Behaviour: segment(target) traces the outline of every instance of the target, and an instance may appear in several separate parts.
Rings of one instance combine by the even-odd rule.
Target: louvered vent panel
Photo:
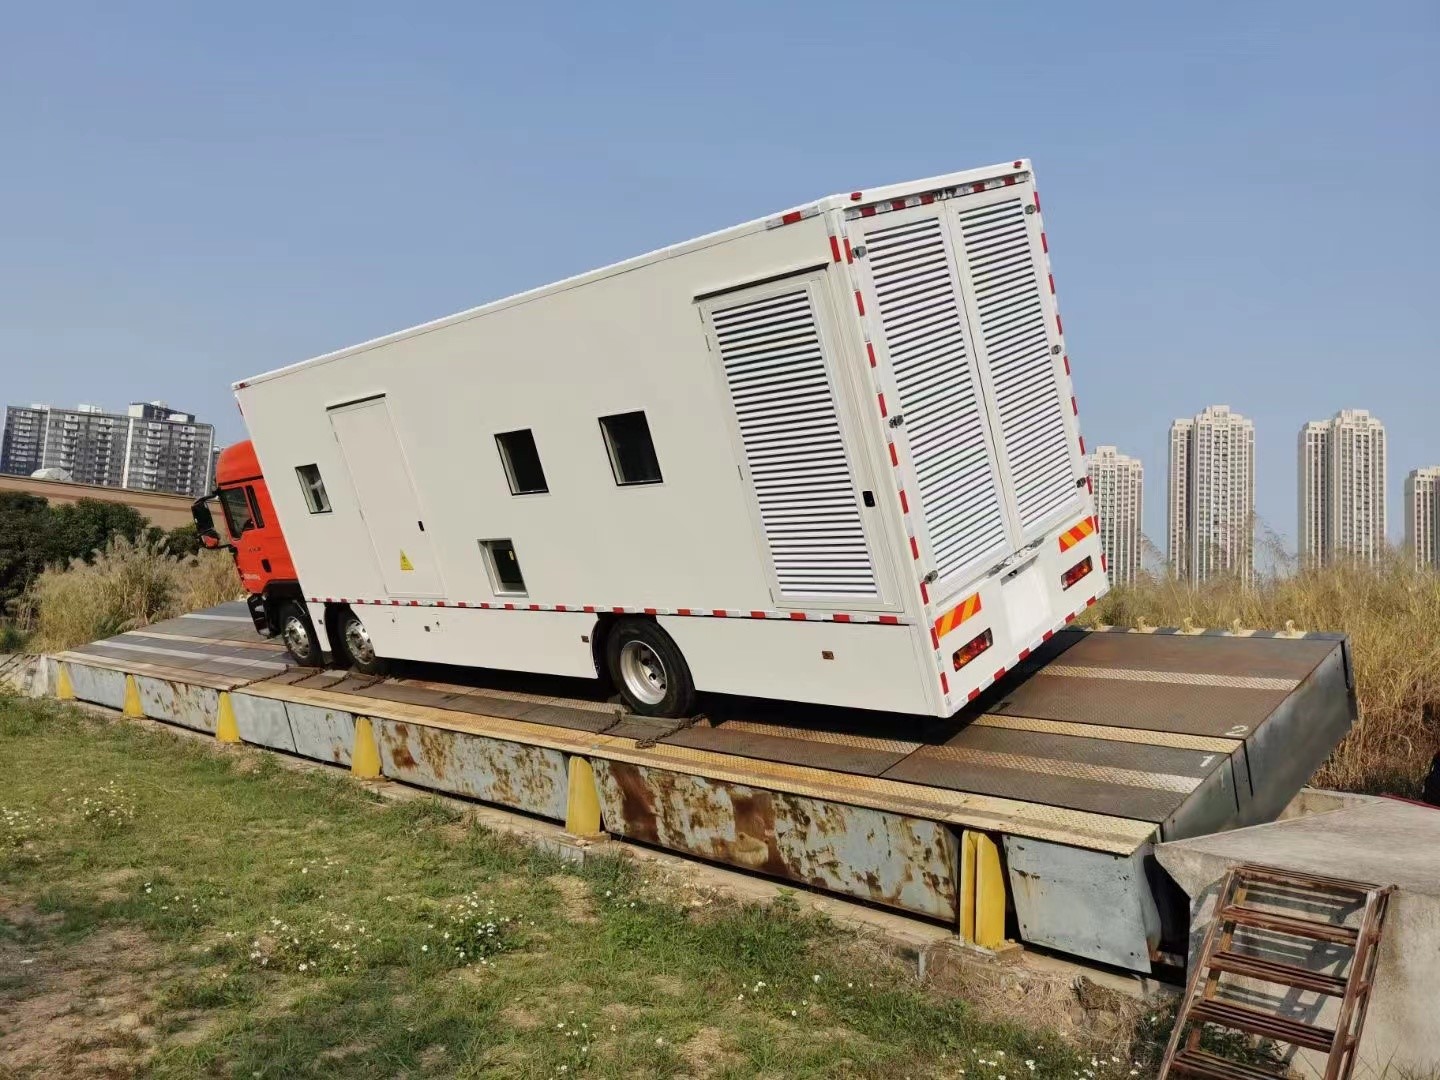
[[[1040,290],[1044,275],[1036,269],[1021,198],[1017,198],[960,214],[967,263],[979,314],[978,330],[993,381],[999,422],[1023,529],[1029,530],[1074,497],[1075,484],[1060,392],[1051,354]]]
[[[781,593],[787,598],[876,595],[875,579],[808,291],[803,288],[711,312],[713,324]]]
[[[939,576],[943,579],[1006,542],[1003,513],[991,461],[985,444],[983,415],[967,348],[952,264],[937,217],[865,233],[865,243],[887,347],[898,388],[912,461],[918,477],[919,501]]]

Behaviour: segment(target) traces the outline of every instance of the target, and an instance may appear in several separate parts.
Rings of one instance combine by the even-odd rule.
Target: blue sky
[[[1259,516],[1287,537],[1295,532],[1295,435],[1302,422],[1348,407],[1370,408],[1390,430],[1390,527],[1398,538],[1403,472],[1440,461],[1440,346],[1435,335],[1440,7],[1432,3],[1061,4],[1017,5],[764,4],[8,5],[0,96],[0,401],[119,404],[155,396],[214,420],[226,441],[243,433],[228,387],[233,380],[823,195],[1029,155],[1036,166],[1088,444],[1113,443],[1146,463],[1147,532],[1162,545],[1166,431],[1170,419],[1224,402],[1257,420]]]

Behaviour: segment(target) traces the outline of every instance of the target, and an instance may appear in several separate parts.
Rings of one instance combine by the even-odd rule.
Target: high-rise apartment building
[[[3,435],[0,439],[0,471],[7,474],[28,476],[41,468],[49,406],[35,405],[27,408],[12,405],[7,409],[6,422]]]
[[[1414,560],[1416,566],[1427,566],[1440,569],[1440,465],[1412,470],[1406,477],[1404,484],[1405,518],[1405,550]]]
[[[1167,497],[1167,550],[1171,572],[1174,576],[1183,580],[1190,580],[1190,519],[1189,515],[1190,473],[1190,456],[1194,433],[1194,420],[1178,419],[1171,424],[1169,446],[1169,479]]]
[[[1254,423],[1223,405],[1209,407],[1190,420],[1176,420],[1171,426],[1169,492],[1170,558],[1175,574],[1197,583],[1222,574],[1236,574],[1247,582],[1254,577],[1254,512],[1255,498]]]
[[[1301,566],[1308,568],[1322,565],[1332,544],[1329,534],[1329,494],[1331,490],[1330,423],[1323,421],[1313,421],[1306,424],[1299,433],[1297,490],[1298,512],[1298,546]]]
[[[172,411],[163,402],[135,403],[124,413],[111,413],[90,404],[66,411],[43,405],[7,408],[5,435],[0,443],[0,472],[25,476],[41,469],[63,470],[74,482],[199,496],[209,490],[214,437],[212,425],[197,422],[193,414]]]
[[[1087,473],[1094,496],[1102,545],[1110,578],[1114,584],[1133,584],[1141,568],[1142,552],[1142,507],[1143,467],[1138,459],[1119,453],[1115,446],[1098,446],[1087,460]]]
[[[1298,441],[1298,525],[1301,565],[1307,567],[1323,566],[1345,557],[1373,563],[1384,554],[1386,541],[1386,434],[1382,423],[1364,410],[1343,410],[1330,420],[1308,422],[1300,431]]]

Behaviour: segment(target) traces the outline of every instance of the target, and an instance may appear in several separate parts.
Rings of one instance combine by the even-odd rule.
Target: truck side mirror
[[[215,527],[213,516],[208,505],[209,495],[195,501],[192,505],[192,516],[195,523],[200,544],[207,550],[219,550],[231,546],[223,540]]]

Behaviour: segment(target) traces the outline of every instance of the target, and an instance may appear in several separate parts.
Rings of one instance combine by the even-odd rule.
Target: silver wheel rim
[[[637,700],[648,705],[657,705],[665,698],[667,690],[666,672],[662,661],[654,649],[642,640],[630,640],[622,646],[619,666],[622,679],[628,692]]]
[[[362,622],[353,617],[345,625],[344,636],[348,651],[353,659],[362,664],[369,664],[375,660],[375,651],[367,631]]]
[[[309,633],[304,621],[298,615],[293,615],[286,619],[282,631],[282,638],[289,651],[298,659],[302,661],[309,661],[311,652]]]

